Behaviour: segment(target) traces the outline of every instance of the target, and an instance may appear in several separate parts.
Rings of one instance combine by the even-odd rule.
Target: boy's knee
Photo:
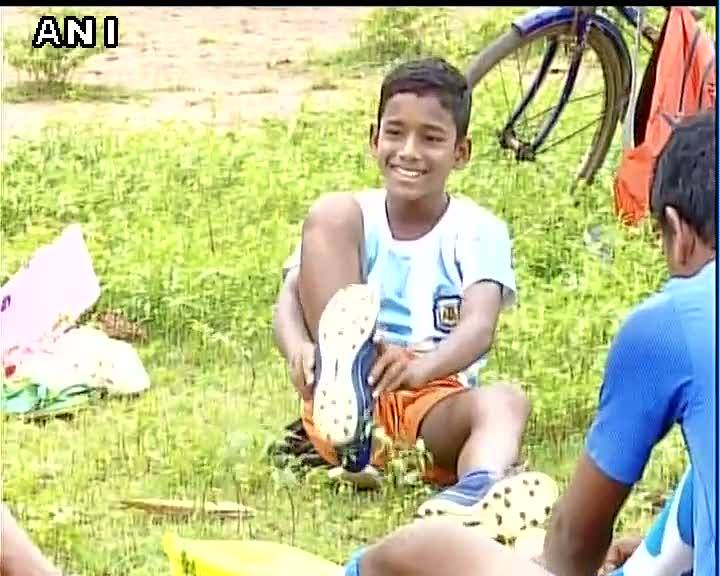
[[[356,199],[350,193],[337,193],[323,196],[314,202],[308,213],[303,225],[303,235],[318,233],[329,235],[336,240],[350,235],[358,238],[362,233],[362,210]]]
[[[501,404],[514,421],[525,423],[530,415],[531,405],[529,398],[522,388],[518,385],[509,383],[499,383],[494,386],[500,405]]]
[[[474,533],[453,520],[445,518],[421,519],[400,528],[366,550],[360,564],[360,576],[398,576],[441,573],[432,569],[437,562],[434,558],[448,548],[455,549],[470,549],[478,543],[482,544]],[[459,559],[457,564],[446,567],[448,575],[460,572],[456,569],[463,564],[463,559]]]
[[[358,567],[359,576],[391,576],[404,573],[403,569],[406,562],[404,550],[396,545],[391,537],[389,542],[387,538],[368,548],[361,559]]]
[[[494,420],[498,418],[508,419],[524,425],[529,416],[531,407],[529,399],[520,386],[508,383],[498,383],[470,391],[474,410],[477,421],[486,421],[488,417]]]
[[[367,548],[360,563],[360,576],[401,576],[418,573],[422,571],[418,564],[422,549],[427,547],[428,541],[436,539],[439,532],[438,528],[430,521],[424,520],[403,526],[373,545]]]

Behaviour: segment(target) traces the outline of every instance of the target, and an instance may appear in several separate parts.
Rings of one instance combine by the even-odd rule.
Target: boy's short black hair
[[[717,191],[716,128],[716,113],[714,109],[710,109],[675,124],[671,135],[657,159],[650,194],[650,207],[653,215],[663,228],[665,224],[665,207],[670,206],[676,209],[680,217],[688,223],[708,246],[716,248]]]
[[[411,93],[421,96],[432,94],[436,96],[443,107],[452,114],[455,124],[458,139],[463,138],[467,135],[470,117],[471,105],[471,91],[468,86],[465,76],[456,68],[443,59],[435,57],[413,60],[399,65],[387,74],[382,84],[378,109],[377,120],[379,126],[387,103],[393,96],[399,93]]]

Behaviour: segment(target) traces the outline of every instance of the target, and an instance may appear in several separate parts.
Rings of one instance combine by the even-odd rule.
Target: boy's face
[[[434,194],[444,193],[447,177],[452,169],[464,167],[470,157],[470,142],[466,137],[458,140],[453,115],[441,105],[439,99],[432,94],[421,96],[411,93],[398,93],[387,101],[380,126],[373,128],[370,145],[372,153],[377,160],[385,181],[386,189],[391,196],[405,200],[418,200]]]

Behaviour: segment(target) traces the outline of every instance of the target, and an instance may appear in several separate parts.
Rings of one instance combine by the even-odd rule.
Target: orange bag
[[[614,186],[614,197],[615,211],[626,224],[636,224],[649,213],[649,195],[654,163],[670,135],[673,121],[704,109],[714,107],[716,102],[715,43],[703,32],[687,7],[672,7],[650,60],[639,95],[634,120],[634,135],[635,147],[624,151],[616,176]]]

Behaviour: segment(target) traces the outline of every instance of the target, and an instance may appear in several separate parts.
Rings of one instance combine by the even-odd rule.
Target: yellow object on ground
[[[254,540],[197,540],[181,538],[173,534],[166,534],[163,539],[163,548],[170,561],[172,576],[277,576],[287,574],[298,576],[342,576],[343,571],[342,567],[320,557],[288,545],[268,541]]]

